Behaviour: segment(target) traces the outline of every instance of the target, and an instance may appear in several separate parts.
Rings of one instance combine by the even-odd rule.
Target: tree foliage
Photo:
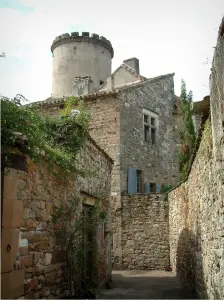
[[[181,112],[183,120],[183,129],[182,133],[181,138],[182,145],[179,158],[181,177],[182,181],[186,176],[190,166],[190,158],[193,151],[195,141],[196,137],[195,130],[192,117],[191,105],[193,97],[193,93],[190,90],[187,94],[186,84],[184,80],[182,80],[181,83],[181,92],[180,96],[181,104]]]
[[[46,116],[40,113],[39,105],[22,105],[21,95],[13,99],[9,99],[4,97],[1,98],[1,131],[2,153],[7,156],[13,147],[23,144],[23,151],[35,162],[47,164],[50,168],[51,172],[53,172],[54,168],[53,166],[57,165],[68,175],[72,173],[72,171],[76,170],[75,163],[76,156],[81,147],[83,147],[87,139],[88,133],[88,123],[90,118],[90,114],[81,100],[78,100],[74,97],[69,98],[66,103],[65,109],[60,117],[54,116]],[[71,108],[74,107],[80,110],[80,114],[73,117],[71,115]]]

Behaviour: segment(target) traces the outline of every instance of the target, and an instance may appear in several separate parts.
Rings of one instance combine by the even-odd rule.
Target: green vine
[[[60,167],[63,171],[65,176],[70,175],[73,171],[77,171],[75,162],[77,153],[84,145],[88,136],[88,125],[90,118],[90,114],[87,110],[83,102],[74,97],[69,98],[66,103],[65,109],[62,113],[61,117],[46,116],[40,113],[39,105],[22,105],[20,98],[16,97],[12,99],[1,97],[1,130],[2,152],[7,158],[13,148],[22,146],[22,151],[28,155],[36,163],[44,163],[45,167],[47,162],[48,169],[56,175],[58,174],[58,168],[55,172],[55,165]],[[79,109],[80,113],[74,117],[71,116],[71,108]]]
[[[166,186],[162,186],[161,191],[161,193],[166,193],[170,190],[174,188],[174,186],[172,185],[164,185]]]
[[[97,234],[97,230],[100,225],[104,223],[107,215],[105,211],[100,209],[100,200],[96,201],[95,205],[88,207],[91,209],[91,213],[82,213],[82,200],[78,197],[60,207],[55,209],[54,213],[52,215],[52,221],[55,227],[56,231],[55,230],[56,239],[60,241],[61,248],[63,251],[67,267],[67,281],[69,293],[71,299],[91,298],[98,294],[97,284],[98,277],[97,273],[100,266],[99,259],[96,248]],[[91,267],[90,274],[83,271],[89,268],[87,260],[89,256],[90,252],[93,259]],[[88,239],[89,235],[92,235],[92,239]]]
[[[212,149],[213,145],[212,140],[212,131],[211,120],[209,119],[207,119],[205,123],[203,134],[203,141],[202,145],[201,150],[204,156],[210,159],[212,156]]]

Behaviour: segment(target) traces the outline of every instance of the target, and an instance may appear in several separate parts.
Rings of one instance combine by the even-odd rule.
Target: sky
[[[124,60],[133,57],[138,57],[140,64],[140,74],[150,78],[169,73],[175,73],[174,81],[176,95],[180,94],[181,79],[185,80],[188,90],[193,90],[193,101],[199,101],[209,94],[209,78],[214,49],[216,45],[218,30],[224,11],[224,0],[112,0],[87,0],[83,1],[71,0],[0,0],[0,52],[6,52],[6,58],[0,58],[0,94],[9,97],[13,97],[20,93],[32,102],[43,100],[51,96],[52,80],[52,54],[50,50],[52,42],[57,35],[74,31],[96,33],[109,39],[113,46],[115,55],[112,61],[112,71],[118,67]]]

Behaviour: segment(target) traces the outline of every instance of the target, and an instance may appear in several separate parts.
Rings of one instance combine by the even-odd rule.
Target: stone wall
[[[2,297],[7,298],[11,298],[18,297],[22,295],[27,299],[34,298],[63,298],[67,293],[65,282],[66,271],[63,252],[61,248],[60,242],[55,234],[56,230],[52,222],[52,212],[64,202],[81,196],[83,202],[89,205],[93,205],[97,197],[101,197],[101,208],[107,211],[109,221],[110,219],[110,196],[112,160],[96,145],[94,141],[89,140],[86,146],[81,152],[79,156],[79,166],[96,171],[93,175],[84,180],[80,180],[76,175],[70,180],[65,182],[63,178],[54,177],[44,168],[35,164],[26,156],[27,170],[22,170],[10,169],[10,172],[5,174],[4,179],[4,199],[10,199],[11,207],[4,201],[2,229],[4,233],[2,238],[3,242],[2,260],[5,264],[2,268],[2,272],[9,272],[9,270],[21,273],[18,290],[13,294],[11,284],[2,289]],[[108,257],[110,244],[109,239],[110,224],[107,222],[106,226],[98,228],[97,240],[97,244],[99,263],[97,273],[98,284],[101,285],[109,280],[110,276],[111,268],[108,264],[110,258]],[[9,232],[6,221],[10,218],[10,214],[15,216],[13,225],[13,229]],[[9,237],[13,235],[11,242],[13,250],[8,252],[4,249],[9,243]],[[2,284],[7,281],[6,276],[2,276]],[[13,199],[10,193],[14,193]],[[21,280],[24,285],[24,287],[21,286]]]
[[[119,212],[121,207],[120,194],[120,102],[116,95],[111,95],[103,98],[99,98],[94,100],[87,100],[86,102],[91,112],[91,118],[89,126],[89,132],[90,134],[101,148],[103,148],[105,151],[114,161],[112,172],[111,189],[111,199],[112,215],[113,245],[113,258],[114,266],[118,265],[119,267],[121,264],[121,220]]]
[[[199,298],[212,299],[224,299],[224,195],[224,175],[223,146],[223,105],[224,101],[223,78],[224,71],[223,67],[224,59],[223,53],[224,47],[224,18],[220,27],[217,45],[215,49],[211,79],[211,92],[210,99],[211,121],[208,119],[205,125],[200,145],[192,166],[191,171],[187,180],[168,194],[169,204],[170,255],[172,267],[185,284],[191,287],[195,291]]]
[[[122,269],[137,269],[139,270],[162,269],[169,264],[169,246],[168,213],[168,202],[165,194],[160,194],[156,195],[154,194],[146,195],[143,194],[139,195],[128,195],[122,196],[122,208],[121,212],[122,220]]]
[[[202,140],[190,174],[188,180],[172,191],[168,194],[169,204],[170,251],[171,265],[183,282],[195,290],[200,298],[211,299],[223,299],[224,295],[224,286],[220,283],[224,282],[224,238],[223,234],[224,230],[224,212],[223,165],[216,161],[212,153],[211,144],[211,133],[207,124],[202,139]]]
[[[112,195],[119,195],[120,191],[120,102],[116,93],[109,93],[99,97],[95,96],[91,97],[91,96],[85,98],[85,103],[91,113],[91,117],[89,125],[89,131],[90,135],[98,146],[111,158],[114,160],[112,174],[111,191]],[[64,103],[62,100],[60,105],[56,100],[52,100],[53,103],[46,103],[41,107],[41,113],[48,115],[55,116],[59,116],[63,108],[64,110]]]
[[[120,157],[121,165],[121,192],[127,192],[127,180],[128,168],[134,168],[144,171],[144,183],[157,183],[163,185],[172,184],[176,184],[179,178],[178,161],[178,149],[175,130],[175,120],[173,115],[175,99],[174,91],[173,74],[159,77],[151,82],[142,84],[140,87],[122,91],[119,97],[121,100],[121,143]],[[146,109],[157,114],[159,124],[155,144],[144,141],[143,109]]]
[[[210,96],[212,124],[213,136],[214,152],[217,159],[222,160],[224,159],[224,83],[224,25],[224,16],[223,18],[219,30],[217,43],[215,48],[212,66],[212,73],[210,79],[211,96]]]
[[[89,133],[100,147],[114,160],[114,163],[112,173],[111,191],[112,195],[119,195],[120,191],[120,103],[115,94],[110,96],[106,96],[102,98],[86,100],[86,103],[91,113],[91,118],[89,126]]]

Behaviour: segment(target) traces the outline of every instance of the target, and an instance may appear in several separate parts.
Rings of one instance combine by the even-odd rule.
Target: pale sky
[[[140,62],[140,72],[142,76],[153,77],[174,72],[175,92],[178,96],[180,92],[180,83],[182,78],[186,81],[187,89],[193,90],[194,101],[202,100],[204,96],[209,94],[209,78],[212,59],[216,43],[218,30],[224,11],[224,0],[218,0],[109,0],[86,0],[82,1],[72,0],[0,0],[0,52],[6,52],[6,58],[0,58],[0,94],[13,98],[18,93],[22,94],[31,101],[43,100],[51,95],[52,77],[52,55],[50,49],[52,42],[57,35],[74,31],[96,33],[109,39],[113,46],[115,55],[112,61],[112,70],[116,69],[126,58],[137,57]]]

